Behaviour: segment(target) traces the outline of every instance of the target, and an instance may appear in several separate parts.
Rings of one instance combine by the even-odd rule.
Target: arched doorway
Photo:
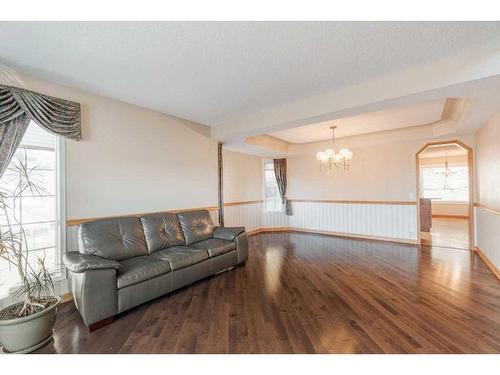
[[[427,143],[416,153],[417,215],[417,224],[418,242],[425,245],[472,249],[474,244],[473,215],[473,152],[472,148],[457,140]]]

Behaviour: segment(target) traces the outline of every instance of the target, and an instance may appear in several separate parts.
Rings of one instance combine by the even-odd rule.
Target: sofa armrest
[[[71,252],[64,254],[63,259],[65,266],[71,271],[76,273],[80,273],[91,270],[116,269],[120,268],[120,263],[116,261],[103,258],[98,256],[85,254],[81,254],[77,252]]]
[[[247,260],[248,256],[249,247],[248,240],[248,236],[246,232],[242,232],[236,236],[235,240],[237,248],[238,256],[238,264],[244,263]]]
[[[245,231],[245,227],[217,227],[214,229],[213,236],[214,238],[226,240],[234,241],[236,237],[237,236]]]

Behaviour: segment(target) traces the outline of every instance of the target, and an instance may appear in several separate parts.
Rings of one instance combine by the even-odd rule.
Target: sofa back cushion
[[[186,244],[184,236],[179,219],[175,213],[156,213],[141,216],[140,218],[144,231],[149,253],[152,253],[159,250],[173,246],[184,245]]]
[[[179,219],[186,242],[187,245],[204,240],[212,238],[213,235],[214,225],[210,216],[209,212],[206,210],[198,210],[194,211],[187,211],[178,213],[177,215]]]
[[[142,226],[139,217],[121,217],[119,218],[105,219],[84,223],[79,226],[78,236],[79,246],[79,252],[83,254],[90,254],[99,256],[107,259],[120,260],[148,254],[147,247]]]

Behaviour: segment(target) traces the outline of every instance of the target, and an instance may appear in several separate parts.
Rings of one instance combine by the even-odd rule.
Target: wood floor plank
[[[246,265],[201,281],[117,316],[114,323],[93,333],[88,332],[72,302],[64,303],[59,310],[53,341],[37,352],[42,353],[500,353],[500,282],[474,252],[440,247],[425,247],[298,233],[279,232],[258,234],[250,238],[250,254]]]

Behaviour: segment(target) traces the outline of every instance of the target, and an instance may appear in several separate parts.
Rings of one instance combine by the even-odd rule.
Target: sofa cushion
[[[181,269],[194,264],[201,262],[209,258],[207,251],[198,249],[193,247],[183,246],[175,246],[169,248],[158,251],[152,254],[151,257],[155,257],[153,258],[164,261],[168,261],[172,270],[176,270]]]
[[[187,211],[178,213],[177,215],[180,221],[181,225],[187,245],[190,245],[196,242],[202,241],[207,239],[212,238],[214,227],[212,220],[208,211],[206,210],[198,210],[194,211]]]
[[[142,226],[138,217],[121,217],[119,218],[105,219],[84,223],[79,226],[78,236],[79,246],[79,252],[83,254],[90,254],[99,256],[106,259],[121,260],[129,258],[148,254],[147,247]]]
[[[192,246],[199,249],[207,250],[210,257],[213,257],[236,249],[236,245],[235,242],[226,240],[218,239],[209,239],[207,240],[201,241],[194,244]]]
[[[150,253],[166,248],[178,245],[184,245],[185,241],[182,229],[177,215],[173,213],[156,213],[154,214],[144,215],[140,217],[142,223],[149,252]]]
[[[140,256],[121,261],[121,266],[117,271],[117,289],[119,289],[145,281],[167,273],[172,271],[168,262],[159,260],[149,256]]]

